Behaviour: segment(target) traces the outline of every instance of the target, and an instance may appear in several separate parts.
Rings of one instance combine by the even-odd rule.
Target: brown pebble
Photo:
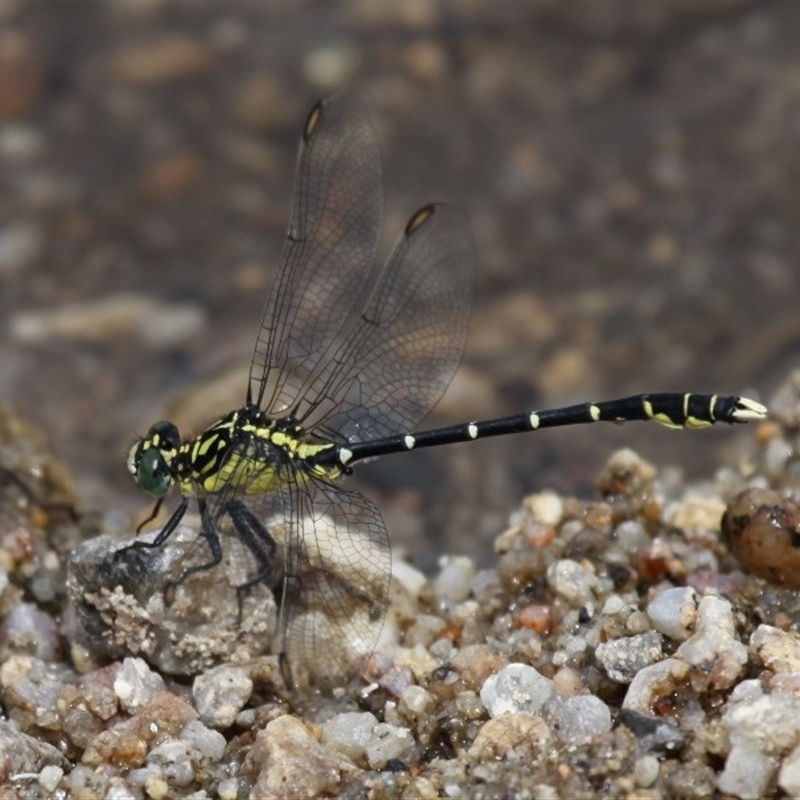
[[[782,584],[790,588],[800,588],[800,510],[797,505],[777,492],[764,489],[749,489],[737,495],[728,506],[722,519],[721,529],[723,539],[743,569],[771,581]]]
[[[251,797],[287,798],[329,796],[339,793],[346,780],[360,770],[345,756],[320,743],[316,730],[296,717],[285,715],[270,722],[264,730],[258,732],[255,742],[248,755],[244,767],[245,772],[255,773],[256,778]]]
[[[518,616],[518,623],[520,627],[529,629],[541,634],[547,634],[551,632],[554,624],[552,606],[544,604],[531,604],[523,607]]]
[[[204,167],[203,161],[190,151],[179,151],[164,157],[149,165],[144,172],[140,185],[142,192],[158,200],[176,198],[185,194],[195,186],[202,175]]]
[[[469,645],[462,648],[453,658],[452,667],[460,676],[465,686],[471,689],[479,689],[488,676],[496,673],[507,663],[507,659],[495,652],[489,645],[482,644],[480,645]]]
[[[533,547],[544,547],[551,544],[556,536],[556,532],[553,526],[535,522],[525,526],[524,530],[528,543]]]
[[[648,547],[635,554],[632,560],[634,566],[641,580],[651,583],[665,578],[669,571],[669,566],[668,561],[664,554],[652,547]]]
[[[621,449],[611,456],[597,478],[596,485],[599,491],[607,497],[616,497],[622,495],[631,496],[651,492],[651,484],[656,475],[656,468],[649,462],[630,449]]]
[[[17,30],[7,30],[0,35],[0,122],[17,119],[28,113],[41,98],[44,82],[44,65],[38,57],[29,38]]]
[[[195,710],[183,699],[166,691],[159,691],[154,695],[153,699],[134,716],[112,725],[93,738],[88,744],[82,758],[84,764],[95,766],[108,762],[127,768],[135,768],[143,765],[150,747],[168,738],[177,736],[187,721],[197,717]]]
[[[203,43],[184,36],[173,35],[160,37],[123,49],[113,60],[112,69],[117,78],[131,84],[144,86],[158,84],[166,81],[190,78],[206,73],[213,67],[214,59],[212,51]]]
[[[469,756],[478,761],[521,760],[534,758],[549,742],[552,734],[542,717],[521,713],[507,713],[498,718],[489,720],[480,729],[469,750]]]

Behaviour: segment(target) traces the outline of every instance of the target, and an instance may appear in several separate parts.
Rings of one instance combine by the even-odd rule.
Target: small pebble
[[[237,800],[239,796],[239,782],[237,778],[231,777],[220,781],[217,787],[217,793],[220,800]]]
[[[800,741],[800,698],[780,692],[741,702],[729,702],[722,716],[722,722],[734,746],[739,744],[743,748],[757,749],[771,756],[778,756],[786,753]]]
[[[478,693],[468,690],[458,694],[455,701],[456,709],[460,715],[469,719],[478,719],[485,714],[485,710]]]
[[[574,607],[578,608],[594,600],[593,590],[598,582],[594,572],[573,560],[563,559],[549,565],[547,569],[547,581],[551,588],[559,595],[565,599]]]
[[[490,762],[503,762],[511,760],[529,760],[539,755],[542,748],[547,746],[552,737],[551,730],[541,717],[523,713],[509,713],[495,719],[491,719],[483,724],[468,751],[469,757],[476,760]]]
[[[421,571],[404,561],[398,560],[393,560],[392,565],[392,576],[407,592],[413,598],[418,597],[427,583],[427,578]]]
[[[698,600],[696,592],[691,587],[674,587],[666,590],[658,594],[647,606],[647,614],[654,628],[661,633],[676,641],[684,641],[692,634],[697,618],[697,610]]]
[[[792,588],[800,588],[800,550],[796,545],[800,531],[800,506],[782,493],[760,488],[753,488],[740,493],[730,503],[722,520],[721,529],[722,538],[744,570],[776,583]]]
[[[171,790],[169,784],[162,776],[158,775],[149,778],[144,784],[144,788],[147,795],[151,800],[166,800]]]
[[[412,685],[407,688],[401,695],[399,703],[399,708],[402,713],[414,719],[418,719],[431,712],[435,705],[435,699],[427,690],[420,686]]]
[[[251,697],[253,690],[253,682],[245,668],[231,666],[221,666],[210,670],[196,677],[191,690],[198,714],[203,723],[210,727],[223,730],[234,724],[237,715]]]
[[[212,762],[216,762],[222,759],[226,746],[226,739],[220,732],[207,727],[198,719],[190,719],[180,733],[180,738],[193,746],[203,757],[208,759]]]
[[[0,654],[6,658],[13,652],[26,653],[44,661],[55,661],[60,655],[60,640],[58,627],[52,616],[34,604],[25,602],[12,607],[0,625]]]
[[[355,763],[362,763],[366,761],[367,755],[367,747],[372,740],[374,732],[378,724],[377,718],[369,712],[348,712],[337,715],[322,725],[322,742],[348,757]]]
[[[746,746],[734,746],[729,753],[723,770],[718,779],[717,786],[720,792],[740,798],[760,798],[765,796],[776,770],[776,765],[774,760],[757,749]]]
[[[652,714],[656,703],[663,697],[670,695],[683,687],[691,669],[685,662],[674,658],[668,658],[640,669],[631,681],[623,701],[623,709],[631,709],[646,714]]]
[[[412,648],[403,650],[398,654],[395,660],[396,666],[401,667],[408,667],[417,681],[421,683],[434,670],[440,665],[436,660],[424,646],[418,644]]]
[[[399,697],[410,687],[414,684],[414,675],[412,671],[409,667],[392,667],[382,675],[378,683],[379,686],[387,691],[394,697]]]
[[[306,55],[303,65],[303,73],[310,83],[322,91],[330,92],[348,82],[358,70],[361,60],[361,52],[348,40],[313,49]]]
[[[437,615],[419,613],[406,631],[404,639],[406,646],[413,647],[419,644],[430,647],[446,627],[447,625],[446,621]]]
[[[478,602],[484,603],[485,601],[497,596],[502,590],[501,585],[501,581],[497,568],[478,570],[473,578],[471,588],[472,593]]]
[[[64,775],[64,771],[61,767],[54,765],[47,765],[40,771],[38,780],[40,785],[46,792],[54,793],[58,787]]]
[[[608,616],[615,616],[627,610],[628,606],[626,602],[618,595],[612,595],[606,599],[606,600],[601,611],[602,614]]]
[[[548,604],[530,604],[523,607],[518,614],[517,621],[520,626],[531,630],[537,633],[545,635],[551,632],[554,623],[552,606]]]
[[[800,797],[800,744],[798,744],[782,762],[778,775],[778,784],[783,791],[790,797]]]
[[[292,715],[284,715],[270,721],[264,729],[259,730],[245,759],[244,772],[257,775],[249,796],[255,798],[278,797],[310,797],[331,796],[340,790],[343,782],[353,777],[359,770],[346,756],[319,742],[309,726]]]
[[[642,523],[636,520],[628,520],[618,525],[614,532],[614,539],[622,550],[628,554],[634,554],[651,543],[651,539]]]
[[[410,729],[384,723],[378,723],[374,728],[366,746],[366,754],[368,763],[371,769],[382,770],[390,760],[397,760],[404,761],[410,756],[415,746],[415,742]]]
[[[457,675],[453,674],[451,680],[455,681],[458,676],[472,689],[478,689],[489,676],[496,673],[507,665],[507,660],[497,653],[495,649],[486,644],[476,644],[462,647],[456,652],[450,662]]]
[[[696,632],[679,646],[675,653],[675,657],[702,670],[710,687],[716,689],[725,689],[732,685],[745,667],[748,660],[748,654],[746,646],[736,638],[736,629],[732,605],[727,599],[714,595],[709,595],[702,598],[698,606]]]
[[[127,657],[124,661],[114,681],[114,691],[119,699],[120,705],[128,711],[134,713],[140,708],[151,701],[156,692],[164,690],[166,686],[162,677],[157,673],[150,669],[149,665],[141,658]]]
[[[475,568],[471,559],[464,556],[447,556],[441,558],[439,562],[440,571],[433,582],[434,593],[439,601],[454,603],[461,603],[470,596],[471,588],[471,582],[475,574]]]
[[[619,683],[629,684],[641,670],[661,660],[663,656],[662,647],[662,636],[657,632],[651,631],[639,635],[615,639],[598,645],[595,650],[595,658],[597,662],[611,679]]]
[[[480,698],[492,718],[508,713],[536,714],[554,691],[553,682],[540,674],[535,668],[524,664],[514,663],[503,668],[498,673],[487,678],[480,691]]]
[[[637,786],[644,788],[648,788],[654,784],[658,778],[660,769],[660,765],[658,759],[652,755],[644,755],[637,759],[634,764],[633,776]]]
[[[748,691],[741,691],[729,700],[722,717],[722,723],[729,737],[731,747],[718,783],[720,790],[741,797],[758,797],[763,795],[776,773],[781,757],[795,749],[800,738],[800,698],[780,692],[758,696],[757,692],[752,694],[751,700]],[[791,782],[793,769],[791,762],[787,770],[787,779]]]
[[[150,750],[147,760],[148,766],[156,765],[163,770],[163,775],[170,785],[184,787],[190,785],[195,777],[193,758],[197,755],[189,742],[177,739],[168,738],[156,745]]]
[[[684,531],[718,531],[722,517],[725,511],[725,505],[719,498],[713,497],[690,496],[685,498],[674,506],[671,514],[666,514],[666,521],[677,529]]]
[[[655,715],[642,713],[629,709],[623,708],[618,715],[618,723],[625,726],[635,734],[640,751],[646,754],[651,754],[657,756],[674,756],[682,750],[686,743],[686,738],[675,725]]]
[[[67,796],[75,798],[104,798],[108,796],[109,784],[107,776],[91,767],[84,764],[78,763],[69,773],[66,778],[68,791]],[[129,797],[133,794],[129,792]]]
[[[582,659],[588,648],[588,643],[585,636],[565,634],[558,638],[558,649],[553,656],[553,665],[561,667]]]
[[[582,694],[585,688],[579,671],[565,665],[553,677],[554,686],[557,692],[567,697]]]
[[[757,654],[764,666],[775,673],[800,673],[800,640],[795,633],[784,631],[768,625],[761,624],[750,637],[750,646]]]
[[[652,626],[649,618],[645,612],[637,610],[633,610],[628,616],[625,622],[625,628],[628,633],[633,634],[637,634],[652,633]]]
[[[563,518],[564,510],[564,501],[557,493],[550,491],[544,491],[527,496],[523,502],[525,510],[528,511],[534,521],[545,525],[554,526],[558,526]]]
[[[548,716],[563,742],[576,742],[603,735],[611,730],[612,720],[609,707],[599,698],[592,695],[578,695],[566,698],[553,695],[546,705]]]
[[[56,310],[36,311],[19,311],[11,319],[9,325],[12,334],[19,342],[32,343],[64,339],[87,342],[138,336],[144,344],[157,349],[171,347],[196,337],[205,324],[204,312],[197,306],[183,303],[170,306],[147,296],[131,293],[119,293],[79,304],[63,305]],[[0,251],[0,270],[3,255]]]

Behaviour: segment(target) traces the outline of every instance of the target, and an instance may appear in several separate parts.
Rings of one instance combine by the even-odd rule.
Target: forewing
[[[310,426],[318,426],[333,438],[360,441],[414,429],[440,399],[458,367],[466,340],[475,268],[474,246],[466,215],[454,206],[439,204],[423,207],[410,221],[382,271],[376,276],[374,287],[361,312],[331,349],[324,371],[307,395],[310,404],[306,413]]]
[[[377,255],[382,219],[382,195],[380,155],[375,137],[365,113],[352,101],[337,96],[318,103],[307,118],[300,147],[290,225],[277,273],[265,307],[250,369],[250,400],[276,414],[294,405],[298,392],[337,336],[361,294]]]

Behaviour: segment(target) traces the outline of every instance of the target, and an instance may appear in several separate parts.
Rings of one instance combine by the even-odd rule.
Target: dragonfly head
[[[138,440],[130,449],[127,461],[128,470],[142,489],[158,497],[166,495],[174,482],[172,463],[181,445],[180,433],[175,425],[166,421],[159,421],[152,426],[145,437]]]

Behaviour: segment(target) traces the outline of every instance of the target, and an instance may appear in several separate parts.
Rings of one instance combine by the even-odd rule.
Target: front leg
[[[137,540],[132,544],[120,549],[115,552],[114,557],[118,559],[122,557],[127,551],[138,549],[148,549],[162,546],[170,536],[174,533],[184,516],[188,507],[189,499],[187,496],[183,496],[179,505],[168,521],[153,541]],[[159,500],[153,512],[147,520],[136,528],[138,534],[142,526],[154,518],[157,513],[162,501]]]

